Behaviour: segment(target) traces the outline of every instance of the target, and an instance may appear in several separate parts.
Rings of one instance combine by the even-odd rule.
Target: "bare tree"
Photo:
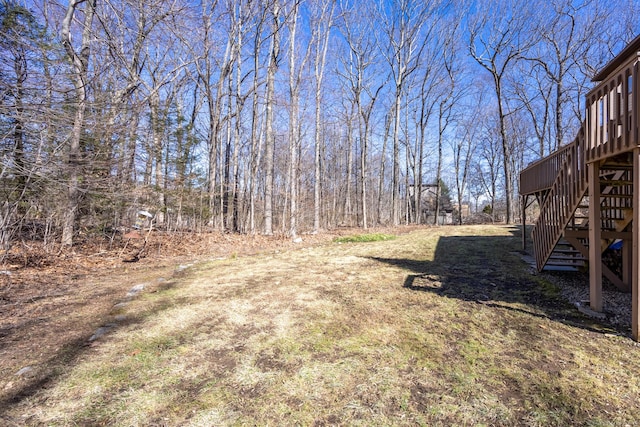
[[[208,157],[207,180],[208,194],[209,224],[215,227],[217,193],[218,189],[218,160],[221,149],[223,124],[223,106],[225,90],[225,83],[232,71],[232,38],[228,29],[224,35],[224,53],[218,52],[220,24],[222,12],[217,10],[219,2],[215,1],[211,3],[207,2],[202,3],[200,32],[201,54],[196,57],[196,71],[203,95],[206,100],[208,124],[206,135]]]
[[[61,32],[62,43],[66,51],[72,71],[72,78],[75,89],[75,98],[73,102],[75,111],[73,126],[69,138],[69,144],[67,166],[69,175],[68,179],[66,209],[63,224],[63,230],[61,244],[65,246],[71,246],[73,242],[75,224],[80,195],[81,154],[80,149],[80,142],[82,135],[87,104],[87,95],[89,87],[89,64],[91,49],[93,19],[95,14],[96,0],[70,0],[62,23]],[[84,18],[81,26],[82,34],[79,46],[74,46],[71,34],[74,17],[81,14]],[[80,9],[83,3],[85,8]]]
[[[11,240],[20,229],[22,222],[31,207],[25,201],[27,193],[35,190],[33,181],[37,176],[39,164],[38,154],[42,149],[42,139],[35,136],[31,130],[33,122],[42,122],[40,100],[43,92],[38,86],[43,74],[43,67],[38,63],[47,63],[46,50],[44,40],[47,35],[46,29],[39,24],[32,12],[15,2],[10,1],[0,3],[0,188],[0,248],[10,249]]]
[[[499,146],[498,141],[500,137],[500,131],[488,121],[489,126],[483,127],[481,136],[479,142],[479,158],[474,165],[474,174],[478,177],[485,192],[490,197],[490,215],[493,223],[495,218],[498,195],[498,181],[500,178],[502,157]]]
[[[175,35],[165,27],[165,31],[159,31],[156,36],[148,42],[156,49],[150,49],[145,58],[143,77],[140,81],[142,90],[148,103],[149,121],[147,150],[146,183],[152,187],[153,199],[150,203],[156,211],[154,221],[159,226],[164,226],[165,214],[167,210],[168,167],[168,137],[171,133],[173,125],[170,119],[175,103],[174,98],[179,91],[176,87],[182,82],[187,82],[180,78],[187,64],[193,62],[182,60],[182,47]]]
[[[380,78],[376,61],[377,46],[374,40],[369,36],[369,21],[362,18],[363,13],[367,13],[365,8],[360,7],[345,11],[340,27],[347,45],[348,53],[342,56],[342,71],[338,73],[343,79],[351,101],[354,105],[357,113],[358,135],[360,143],[359,170],[359,181],[360,189],[359,198],[362,215],[362,228],[368,228],[367,180],[368,174],[369,141],[371,130],[371,119],[375,104],[388,81],[388,77]]]
[[[109,83],[108,103],[110,107],[106,111],[106,131],[117,135],[126,134],[127,138],[119,138],[105,135],[106,140],[121,141],[119,147],[113,147],[117,172],[121,185],[126,185],[133,179],[136,145],[136,134],[140,120],[142,106],[149,101],[145,99],[136,99],[136,93],[141,85],[141,78],[152,33],[158,30],[159,24],[175,11],[171,8],[154,1],[128,2],[119,2],[108,0],[98,12],[97,17],[101,38],[104,46],[100,60],[104,63],[102,67],[111,79]],[[123,122],[116,127],[117,119]]]
[[[524,52],[531,46],[531,41],[524,37],[524,30],[529,23],[532,15],[527,12],[529,3],[521,1],[514,2],[498,0],[494,0],[481,9],[469,22],[469,51],[474,60],[491,75],[495,93],[502,154],[506,204],[506,222],[510,224],[513,220],[513,189],[512,185],[514,172],[511,167],[511,156],[509,140],[507,132],[506,120],[509,110],[507,103],[507,94],[505,90],[505,78],[516,62],[522,59]]]
[[[264,211],[264,233],[267,235],[273,235],[273,214],[274,166],[273,160],[275,145],[275,135],[273,130],[274,112],[273,113],[275,77],[279,66],[280,44],[280,33],[282,26],[281,9],[279,4],[279,0],[273,0],[271,7],[271,14],[270,27],[271,31],[268,66],[267,64],[266,88],[265,143],[265,188]]]
[[[298,61],[297,53],[300,48],[298,38],[298,22],[300,11],[300,0],[294,0],[288,15],[287,25],[289,32],[288,72],[289,76],[289,157],[289,200],[290,204],[289,211],[289,227],[288,234],[293,238],[297,237],[298,219],[298,173],[299,163],[300,137],[301,133],[299,112],[300,104],[300,89],[305,65],[310,55],[310,47],[312,43],[308,43],[303,49],[303,53],[302,58]]]
[[[513,88],[514,93],[524,108],[531,120],[531,126],[536,136],[537,142],[536,153],[541,158],[553,151],[555,144],[552,143],[550,135],[551,131],[549,122],[551,113],[551,101],[553,88],[546,78],[540,66],[529,67],[530,62],[523,62],[520,69],[522,73],[527,72],[532,78],[525,80],[515,76],[510,83]]]
[[[633,40],[640,32],[640,10],[634,0],[623,0],[621,5],[616,4],[613,6],[618,6],[617,12],[619,17],[623,20],[621,28],[613,29],[614,34],[617,33],[613,38],[619,37],[622,43],[626,44]]]
[[[415,119],[417,128],[415,139],[415,153],[416,157],[414,174],[414,198],[413,203],[415,210],[415,219],[416,223],[422,223],[423,219],[423,208],[424,174],[423,170],[425,158],[425,148],[427,144],[427,129],[434,110],[437,104],[437,98],[434,94],[440,87],[443,76],[442,69],[442,61],[437,61],[438,53],[433,51],[440,51],[440,44],[436,42],[426,57],[434,60],[425,60],[421,69],[422,78],[419,81],[419,89],[416,101],[419,103],[416,109]]]
[[[391,108],[390,111],[385,115],[384,126],[384,133],[381,151],[379,172],[378,177],[378,186],[377,209],[377,222],[381,225],[383,216],[382,212],[385,182],[386,176],[385,177],[386,167],[386,154],[389,136],[391,130],[392,110]]]
[[[242,94],[242,83],[244,79],[242,51],[246,29],[246,22],[250,11],[243,2],[229,2],[227,8],[231,10],[231,32],[230,37],[233,41],[232,54],[232,61],[235,66],[235,73],[229,73],[228,79],[227,126],[227,138],[224,162],[224,179],[222,185],[223,204],[222,208],[223,222],[225,230],[239,231],[238,193],[239,189],[239,155],[241,146],[242,116],[245,102],[248,95]]]
[[[215,227],[226,230],[272,233],[274,220],[293,237],[305,226],[316,230],[344,223],[369,227],[374,222],[422,221],[422,181],[428,176],[452,189],[455,181],[459,205],[467,187],[480,199],[481,177],[497,216],[504,194],[508,221],[515,219],[512,201],[517,173],[529,155],[543,155],[569,139],[583,116],[582,95],[590,88],[589,77],[635,34],[636,3],[624,0],[610,2],[557,0],[532,2],[496,0],[460,10],[450,0],[355,2],[351,0],[230,0],[194,3],[183,0],[72,0],[63,6],[44,0],[31,1],[28,12],[18,0],[4,0],[0,9],[16,6],[14,20],[3,18],[0,40],[0,198],[0,227],[19,225],[19,221],[44,221],[63,246],[74,244],[74,230],[114,230],[141,205],[157,212],[167,229]],[[460,88],[469,80],[490,86],[494,95],[480,101],[487,114],[476,120],[477,106],[460,103]],[[452,55],[451,40],[464,38],[455,26],[469,22],[465,43],[473,56]],[[479,179],[475,180],[476,165],[468,158],[476,141]],[[602,18],[616,9],[620,19],[603,24]],[[462,69],[481,70],[477,79],[460,73]],[[476,136],[470,123],[482,122]],[[55,27],[60,39],[46,34]]]
[[[352,206],[352,199],[354,168],[354,163],[353,159],[354,155],[354,130],[356,117],[353,105],[347,105],[345,108],[346,131],[344,149],[345,166],[344,204],[343,215],[343,223],[352,227],[352,215],[353,211]]]
[[[550,14],[544,25],[534,26],[536,32],[535,36],[541,40],[533,51],[535,55],[527,58],[541,67],[544,71],[553,88],[553,104],[555,142],[551,148],[552,152],[566,143],[565,132],[569,129],[569,139],[573,140],[575,129],[579,128],[582,114],[569,120],[565,116],[567,105],[575,104],[574,96],[569,95],[576,92],[570,85],[579,72],[579,61],[586,56],[594,40],[598,40],[608,16],[596,0],[589,0],[578,3],[567,0],[554,0],[550,3],[545,1],[545,7],[549,10]],[[581,78],[580,86],[585,84],[585,79]]]
[[[313,232],[316,233],[320,230],[321,210],[322,201],[321,196],[322,180],[321,180],[322,126],[322,95],[325,67],[330,34],[330,30],[333,24],[336,0],[320,0],[314,3],[312,38],[315,45],[314,71],[315,85],[315,110],[314,143],[314,207]]]
[[[434,220],[434,224],[437,224],[441,206],[441,190],[443,155],[443,150],[445,133],[452,123],[454,119],[454,107],[460,97],[463,93],[461,91],[456,93],[457,74],[456,63],[457,46],[456,41],[457,25],[446,25],[453,30],[449,34],[444,36],[444,40],[442,44],[442,71],[445,76],[440,85],[443,89],[437,96],[437,114],[438,122],[437,129],[438,133],[436,171],[436,184],[437,182],[435,201]]]
[[[461,225],[463,221],[462,214],[463,198],[465,193],[470,172],[472,172],[472,159],[475,155],[477,140],[480,138],[481,128],[476,125],[481,121],[482,113],[479,108],[475,109],[474,114],[470,115],[459,128],[458,133],[451,143],[456,189],[456,197],[458,209],[457,223]],[[482,92],[478,98],[478,107],[483,105]]]
[[[253,61],[253,73],[251,95],[252,102],[251,109],[251,126],[250,149],[250,170],[248,182],[249,190],[249,229],[252,234],[256,231],[256,216],[255,212],[258,187],[258,169],[260,164],[262,151],[261,148],[264,132],[261,131],[262,127],[259,117],[259,92],[261,69],[262,65],[260,61],[264,35],[263,32],[268,13],[268,9],[266,3],[260,2],[254,14],[255,24],[254,28],[252,57]]]
[[[406,0],[401,0],[390,5],[381,2],[378,9],[385,38],[384,42],[387,48],[382,52],[389,64],[394,84],[394,98],[393,151],[392,206],[392,225],[399,225],[400,219],[400,182],[399,178],[400,172],[399,156],[400,142],[399,137],[400,133],[402,96],[407,78],[416,70],[419,64],[419,59],[428,39],[430,27],[425,26],[438,6],[438,2]]]

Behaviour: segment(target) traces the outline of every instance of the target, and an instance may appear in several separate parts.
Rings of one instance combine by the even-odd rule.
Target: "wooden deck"
[[[586,119],[573,142],[548,156],[530,165],[520,173],[520,193],[523,199],[523,206],[527,206],[531,197],[535,197],[540,205],[540,214],[532,233],[537,269],[554,268],[579,268],[588,264],[590,280],[590,305],[593,310],[602,311],[604,306],[602,298],[602,280],[603,276],[621,289],[631,291],[633,303],[631,324],[634,339],[638,341],[640,332],[639,295],[640,270],[640,144],[638,128],[640,121],[640,83],[639,79],[640,41],[640,36],[630,44],[593,79],[599,84],[586,95]],[[623,246],[614,252],[622,268],[612,268],[601,261],[604,251],[612,252],[611,245],[621,241]]]

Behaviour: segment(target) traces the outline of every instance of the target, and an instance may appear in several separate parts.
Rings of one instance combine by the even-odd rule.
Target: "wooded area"
[[[381,0],[362,2],[347,0],[220,0],[208,2],[181,0],[71,0],[67,3],[43,0],[0,0],[0,240],[6,249],[15,238],[40,239],[49,247],[71,246],[80,234],[113,233],[131,228],[140,209],[152,212],[156,228],[172,231],[224,231],[290,235],[336,227],[435,222],[446,203],[456,208],[456,221],[462,222],[462,206],[489,213],[493,219],[512,222],[519,211],[516,207],[517,173],[529,162],[571,141],[584,117],[584,95],[592,86],[591,77],[639,32],[640,12],[633,1],[516,0],[460,1]]]

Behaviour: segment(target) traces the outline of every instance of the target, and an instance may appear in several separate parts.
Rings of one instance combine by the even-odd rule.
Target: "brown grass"
[[[520,242],[516,229],[502,226],[424,228],[398,236],[395,240],[358,243],[332,243],[201,262],[179,270],[152,285],[126,305],[87,325],[79,323],[78,339],[86,343],[87,331],[111,321],[115,326],[90,345],[76,345],[34,366],[36,384],[12,374],[0,379],[4,394],[1,420],[10,425],[453,425],[634,425],[640,412],[640,349],[631,339],[580,316],[572,307],[559,300],[553,286],[531,273],[515,252]],[[89,315],[80,309],[74,315],[76,324]],[[16,352],[22,364],[33,363]]]

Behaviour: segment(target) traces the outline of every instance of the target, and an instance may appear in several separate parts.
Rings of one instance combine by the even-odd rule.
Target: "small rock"
[[[136,295],[141,292],[144,288],[144,284],[140,284],[133,286],[127,294],[126,296],[129,297],[131,297]]]
[[[301,237],[297,237],[293,239],[293,243],[302,243],[303,239]]]
[[[586,306],[585,306],[578,302],[576,302],[575,305],[580,312],[590,317],[595,318],[602,320],[606,319],[606,314],[601,312],[597,312]]]
[[[97,329],[93,335],[89,338],[89,342],[95,341],[96,340],[104,335],[116,326],[115,324],[108,324]]]
[[[33,372],[33,367],[29,366],[27,366],[22,368],[14,374],[17,376],[23,376],[29,374]]]
[[[128,305],[128,302],[121,302],[116,304],[112,307],[112,311],[117,311],[122,309]]]

